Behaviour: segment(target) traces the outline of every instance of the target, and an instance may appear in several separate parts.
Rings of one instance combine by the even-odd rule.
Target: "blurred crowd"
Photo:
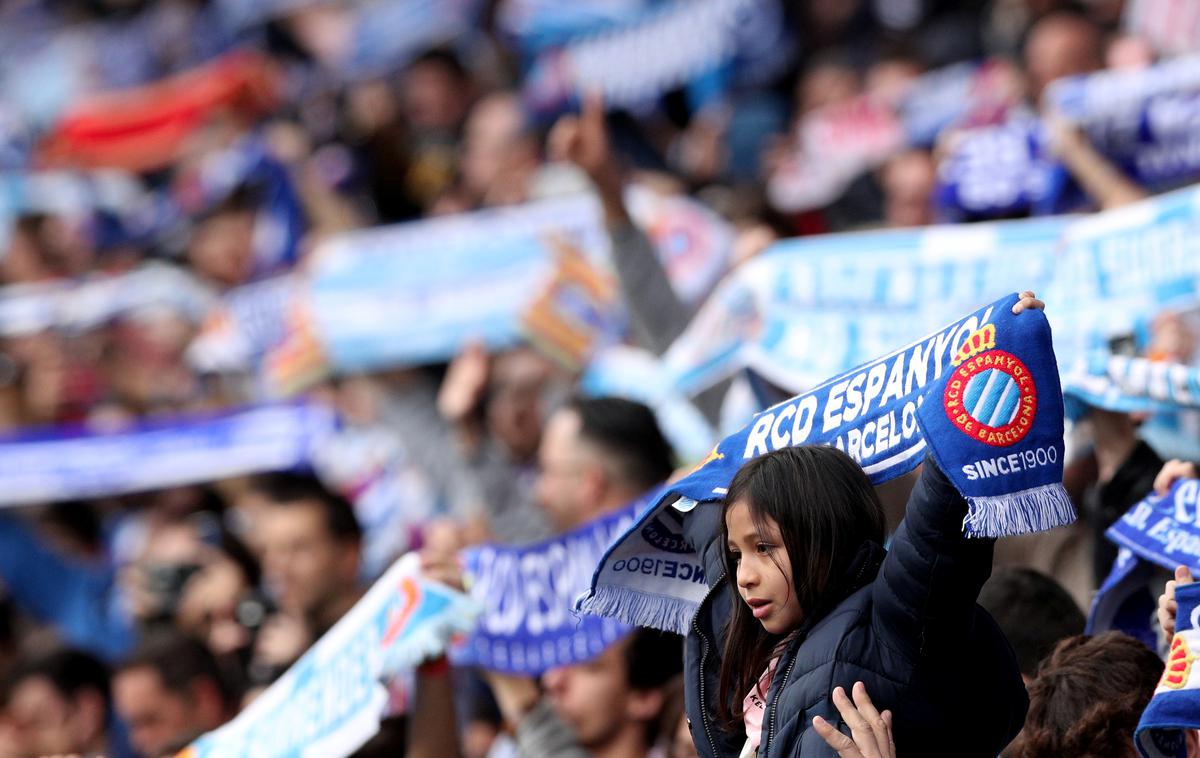
[[[1150,194],[1094,148],[1080,129],[1041,108],[1047,83],[1068,75],[1152,65],[1161,53],[1122,23],[1131,11],[1122,0],[791,0],[781,4],[787,61],[755,83],[679,87],[636,107],[616,107],[593,92],[556,114],[528,106],[529,41],[513,33],[522,13],[554,13],[553,2],[471,2],[469,20],[361,61],[355,55],[372,3],[193,0],[11,0],[0,7],[0,161],[13,198],[0,208],[0,431],[16,436],[50,428],[122,429],[142,421],[237,407],[263,400],[254,372],[199,367],[189,351],[221,297],[245,285],[304,271],[323,240],[351,230],[519,204],[583,183],[600,198],[631,342],[661,356],[697,308],[674,293],[647,234],[631,221],[622,190],[632,182],[701,202],[735,229],[728,265],[735,268],[783,238],[871,228],[922,226],[949,219],[935,198],[939,157],[956,139],[950,127],[931,145],[894,149],[861,169],[819,205],[799,209],[767,188],[821,162],[802,138],[806,117],[861,97],[892,103],[923,74],[960,62],[989,60],[991,122],[1019,110],[1042,114],[1052,131],[1052,150],[1084,192],[1082,211],[1116,208]],[[469,342],[447,363],[321,377],[302,393],[339,416],[338,441],[305,472],[274,472],[78,502],[49,502],[0,512],[0,676],[4,680],[0,758],[63,754],[167,756],[234,716],[343,616],[396,557],[419,548],[429,573],[452,572],[456,551],[484,541],[529,544],[619,508],[694,461],[676,457],[651,409],[636,400],[580,395],[577,370],[530,344],[497,351]],[[1039,717],[1021,755],[1129,755],[1119,713],[1094,744],[1056,742],[1092,701],[1138,691],[1123,708],[1140,712],[1160,671],[1123,638],[1081,639],[1083,612],[1116,556],[1102,532],[1148,492],[1173,450],[1157,450],[1139,436],[1140,416],[1095,410],[1079,424],[1067,481],[1082,518],[1070,528],[1000,542],[995,573],[981,598],[1014,644]],[[391,716],[359,755],[694,755],[682,704],[681,641],[641,629],[586,664],[550,670],[539,681],[431,665],[418,669],[415,688],[396,686]],[[163,295],[77,323],[22,321],[17,302],[76,297],[74,287],[140,272],[150,263],[172,276]],[[87,118],[193,98],[193,123],[146,130],[145,143],[122,145],[88,130]],[[1196,332],[1186,313],[1158,319],[1143,354],[1187,364],[1196,361]],[[1072,666],[1111,673],[1087,698],[1054,690]],[[692,399],[716,426],[728,383]],[[596,4],[617,17],[654,2],[627,0]],[[1045,710],[1074,696],[1071,715]]]

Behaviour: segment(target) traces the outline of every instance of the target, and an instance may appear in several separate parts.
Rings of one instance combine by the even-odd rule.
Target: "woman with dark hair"
[[[831,447],[799,446],[767,453],[746,463],[732,480],[723,503],[701,504],[684,524],[688,537],[703,555],[712,589],[692,621],[687,656],[688,714],[700,756],[834,756],[837,752],[811,727],[816,717],[847,733],[892,733],[898,755],[993,758],[1019,733],[1029,702],[1015,657],[1000,628],[975,601],[991,571],[994,540],[963,536],[967,503],[931,458],[927,458],[888,552],[883,549],[886,528],[883,507],[867,475],[849,456]],[[855,698],[861,723],[848,723],[839,715],[834,693],[843,700],[859,681],[877,705]],[[1012,310],[1045,307],[1027,292]],[[882,716],[885,709],[894,714],[894,732]]]
[[[1135,758],[1138,754],[1133,741],[1134,731],[1163,674],[1163,661],[1140,641],[1120,632],[1109,632],[1092,637],[1080,635],[1062,640],[1040,666],[1037,675],[1029,686],[1030,706],[1026,727],[1011,752],[1021,758],[1053,758],[1059,756],[1090,756],[1094,758]],[[1187,756],[1195,755],[1198,747],[1196,733],[1187,729]]]

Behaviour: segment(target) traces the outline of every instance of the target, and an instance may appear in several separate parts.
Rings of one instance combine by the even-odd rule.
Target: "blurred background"
[[[581,432],[547,420],[579,398],[625,397],[650,407],[675,453],[670,465],[687,468],[757,411],[1010,291],[1032,287],[1046,298],[1064,364],[1097,350],[1195,366],[1198,275],[1191,193],[1148,199],[1200,179],[1200,4],[1179,0],[5,0],[0,5],[0,452],[0,673],[9,682],[0,729],[0,757],[80,751],[156,755],[221,722],[297,658],[399,554],[430,544],[528,543],[559,531],[580,497],[577,462],[555,459]],[[1084,606],[1113,556],[1093,539],[1124,510],[1104,488],[1131,455],[1200,457],[1195,412],[1130,415],[1099,411],[1075,425],[1076,492],[1092,518],[1049,548],[1018,545],[1000,559],[1055,574]],[[211,688],[168,715],[168,675],[109,691],[108,666],[125,667],[136,649],[141,662],[179,660],[211,674]],[[486,755],[499,719],[466,704],[463,712],[484,725],[469,750]],[[1119,256],[1129,279],[1094,280],[1070,261],[1088,259],[1101,270]],[[937,269],[958,254],[970,269]]]

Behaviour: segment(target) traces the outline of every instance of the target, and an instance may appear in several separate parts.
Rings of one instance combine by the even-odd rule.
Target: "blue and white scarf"
[[[624,533],[653,501],[653,494],[611,514],[607,514],[561,536],[529,546],[488,545],[467,550],[463,556],[471,595],[484,610],[478,625],[464,647],[455,651],[456,663],[477,665],[489,670],[535,676],[552,667],[578,663],[594,657],[630,630],[613,619],[590,616],[577,617],[573,611],[576,599],[587,590],[595,566],[614,539]]]
[[[1065,370],[1116,336],[1142,330],[1162,309],[1191,309],[1200,299],[1200,254],[1194,249],[1200,236],[1200,190],[1191,187],[1107,212],[1090,215],[826,235],[783,240],[724,279],[662,359],[680,391],[693,395],[746,367],[794,394],[935,329],[975,305],[1019,288],[1031,288],[1053,304],[1055,351]]]
[[[307,467],[316,449],[331,435],[336,422],[331,410],[318,406],[283,404],[249,407],[216,414],[147,421],[121,431],[101,432],[79,427],[62,427],[30,432],[0,440],[0,506],[6,506],[111,496],[267,471]]]
[[[616,107],[642,107],[670,91],[713,75],[728,82],[731,74],[747,81],[768,76],[790,61],[792,45],[778,0],[670,0],[646,11],[643,15],[621,26],[601,29],[540,53],[525,78],[526,97],[532,108],[548,115],[567,107],[585,91],[599,91],[607,104]]]
[[[555,239],[583,252],[589,264],[604,262],[610,246],[596,199],[588,196],[548,200],[344,233],[326,239],[314,253],[312,264],[299,296],[310,309],[314,333],[334,369],[350,372],[445,361],[453,357],[469,339],[481,340],[493,350],[510,346],[521,340],[521,314],[555,273]]]
[[[150,263],[123,274],[113,275],[93,275],[78,281],[54,281],[10,285],[0,288],[0,335],[9,336],[34,333],[50,329],[79,332],[95,328],[124,315],[159,308],[167,309],[192,323],[198,323],[216,302],[215,294],[194,276],[183,269],[159,263]]]
[[[1191,407],[1200,407],[1200,370],[1185,365],[1117,355],[1094,354],[1064,375],[1063,392],[1068,417],[1074,420],[1082,417],[1089,407],[1124,413],[1170,411]]]
[[[1200,115],[1200,68],[1196,57],[1185,57],[1138,70],[1103,71],[1054,81],[1043,96],[1049,108],[1060,113],[1083,129],[1093,147],[1140,185],[1154,191],[1173,188],[1200,176],[1200,139],[1192,125]],[[1061,212],[1084,205],[1086,199],[1065,168],[1053,158],[1046,124],[1030,113],[1016,114],[1004,124],[966,131],[946,155],[939,169],[938,200],[949,218],[1001,216],[1027,212],[1041,214]]]
[[[1126,171],[1139,184],[1153,190],[1172,186],[1195,177],[1200,170],[1200,154],[1194,125],[1200,113],[1200,58],[1192,56],[1167,61],[1144,69],[1130,70],[1108,70],[1054,81],[1047,89],[1043,99],[1053,108],[1083,128],[1095,148]]]
[[[590,593],[579,601],[581,610],[683,634],[688,622],[709,587],[665,566],[698,561],[693,548],[682,539],[677,523],[698,502],[722,499],[732,478],[745,461],[770,451],[801,444],[833,445],[851,455],[877,485],[915,469],[927,448],[971,504],[963,527],[969,535],[996,536],[1049,528],[1072,521],[1075,513],[1062,486],[1063,434],[1062,402],[1047,320],[1039,311],[1012,316],[1015,294],[987,306],[919,341],[829,380],[813,390],[759,413],[744,429],[722,441],[692,474],[675,483],[609,550],[596,570]]]
[[[1135,743],[1142,758],[1185,758],[1187,751],[1185,731],[1200,728],[1200,675],[1193,669],[1200,650],[1200,584],[1193,583],[1177,587],[1176,594],[1178,608],[1176,618],[1176,632],[1172,640],[1163,676],[1135,731]]]
[[[377,732],[389,698],[383,683],[447,649],[452,635],[468,631],[478,610],[466,596],[420,577],[418,556],[411,553],[392,566],[353,608],[278,680],[228,724],[199,738],[182,755],[193,758],[247,755],[275,758],[310,756],[350,755]]]
[[[1151,627],[1154,599],[1147,586],[1158,566],[1172,572],[1177,566],[1185,565],[1200,573],[1200,521],[1197,517],[1197,507],[1200,503],[1200,480],[1180,480],[1163,496],[1152,493],[1134,506],[1106,531],[1105,536],[1121,548],[1112,569],[1097,593],[1089,613],[1087,632],[1091,634],[1116,629],[1141,639],[1151,647],[1156,647],[1156,635]]]

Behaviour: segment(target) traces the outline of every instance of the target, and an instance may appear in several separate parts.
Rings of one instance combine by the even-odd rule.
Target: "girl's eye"
[[[773,549],[773,545],[766,543],[758,543],[756,546],[756,551],[760,554],[767,554]]]
[[[731,558],[735,564],[740,563],[741,555],[740,551],[730,551]]]

